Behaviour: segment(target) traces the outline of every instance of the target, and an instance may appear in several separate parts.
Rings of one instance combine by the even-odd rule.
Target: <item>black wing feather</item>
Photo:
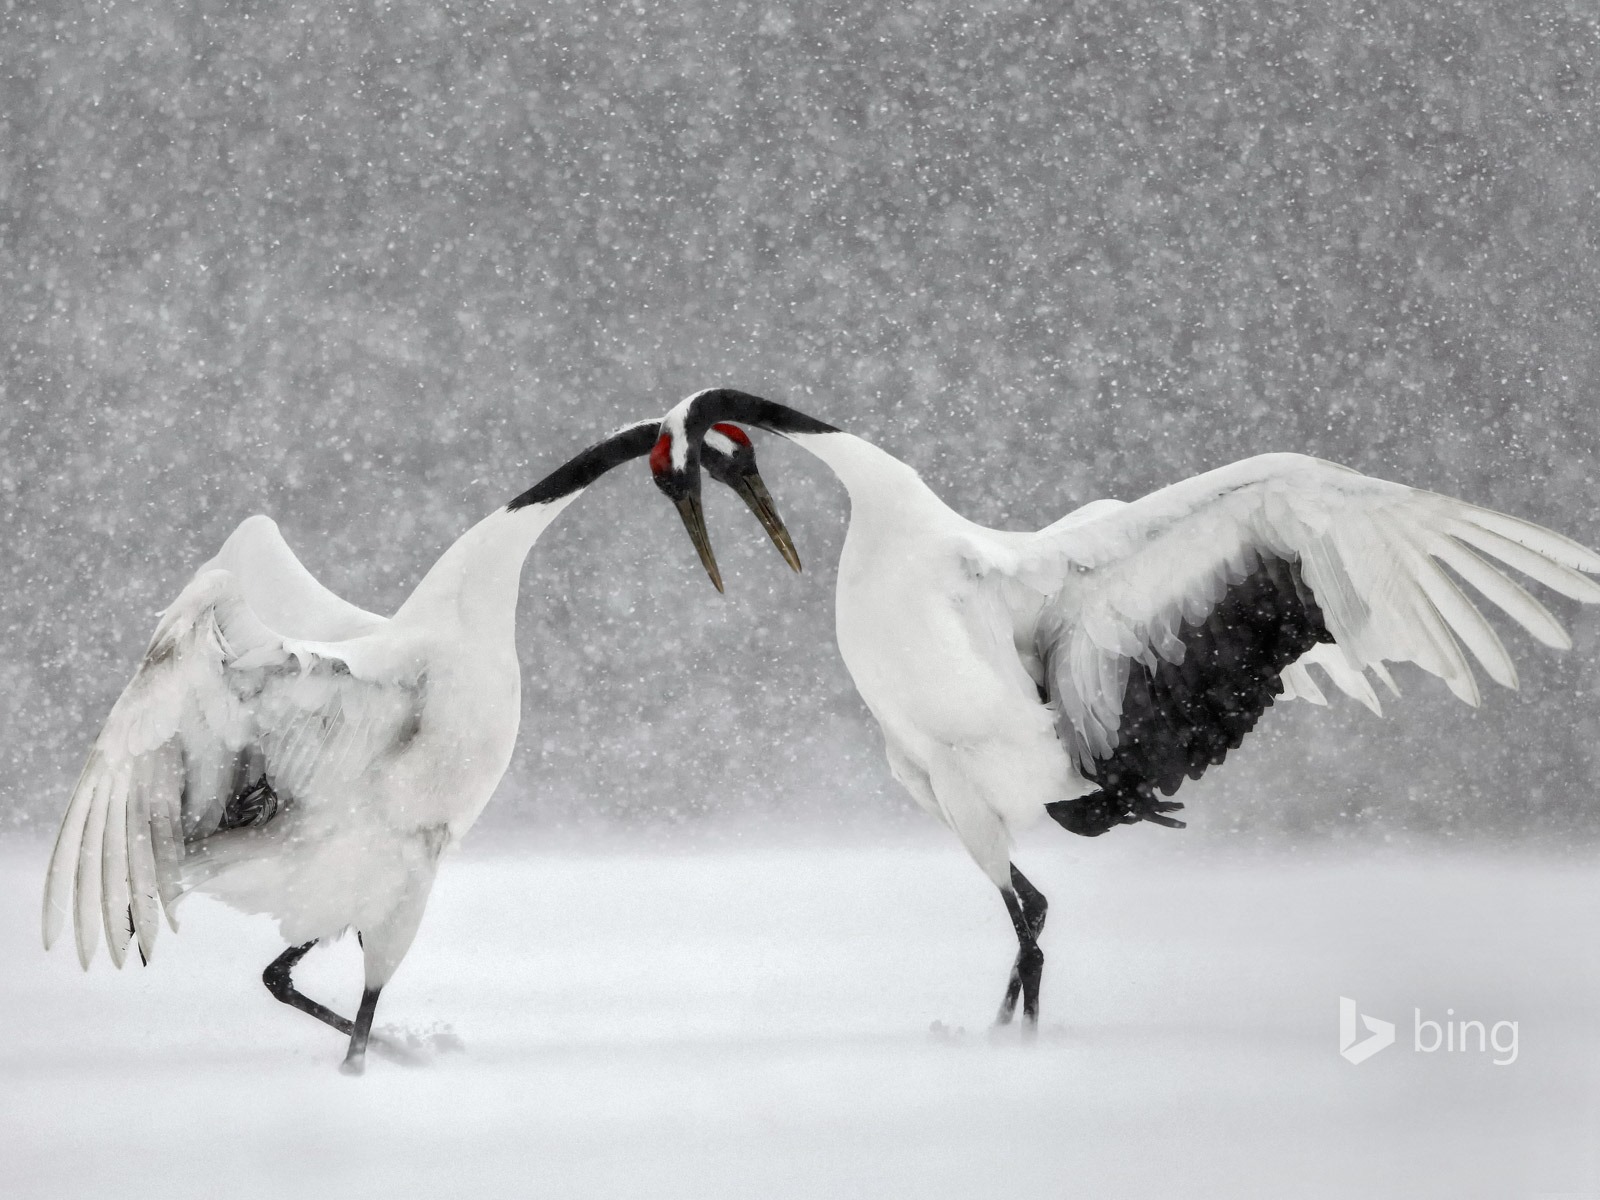
[[[1154,669],[1141,662],[1131,662],[1123,697],[1116,747],[1108,757],[1097,759],[1090,778],[1101,786],[1089,796],[1046,805],[1051,816],[1071,831],[1093,837],[1116,824],[1148,819],[1178,825],[1160,814],[1180,806],[1157,803],[1154,792],[1172,796],[1185,778],[1198,779],[1208,767],[1222,763],[1229,750],[1237,749],[1265,710],[1284,691],[1280,672],[1317,644],[1334,640],[1296,561],[1262,554],[1251,572],[1227,588],[1208,614],[1196,623],[1185,619],[1178,634],[1186,653],[1179,664],[1157,657]]]

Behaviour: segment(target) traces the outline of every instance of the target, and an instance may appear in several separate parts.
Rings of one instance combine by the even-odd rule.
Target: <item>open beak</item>
[[[801,571],[801,562],[791,537],[777,511],[773,500],[759,474],[752,473],[741,477],[733,486],[757,518],[788,565],[797,573]]]
[[[690,494],[674,501],[682,518],[687,531],[713,584],[720,594],[725,590],[707,532],[702,504],[698,495]]]

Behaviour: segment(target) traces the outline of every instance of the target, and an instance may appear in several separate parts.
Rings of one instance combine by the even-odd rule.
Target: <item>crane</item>
[[[290,946],[266,968],[262,979],[273,996],[349,1036],[344,1071],[361,1073],[379,994],[407,953],[422,917],[442,851],[462,838],[484,808],[510,761],[522,710],[514,625],[522,565],[538,539],[564,509],[605,473],[652,450],[657,420],[630,425],[589,447],[466,532],[441,556],[392,618],[345,603],[307,572],[268,516],[253,516],[242,523],[164,611],[139,668],[108,715],[69,800],[46,875],[43,939],[49,949],[72,916],[79,962],[87,969],[103,934],[112,962],[120,968],[132,943],[147,963],[164,913],[174,930],[173,906],[196,887],[242,910],[274,916]],[[316,943],[354,928],[361,943],[365,985],[354,1022],[309,999],[294,986],[291,970]],[[795,570],[799,560],[757,469],[749,437],[732,428],[709,431],[705,449],[708,470],[744,498]],[[679,505],[686,523],[704,530],[697,490]]]
[[[1481,699],[1471,659],[1499,684],[1518,686],[1512,658],[1458,578],[1549,647],[1570,648],[1568,635],[1545,607],[1500,569],[1507,566],[1574,601],[1600,603],[1600,555],[1559,534],[1520,519],[1294,453],[1248,458],[1158,490],[1132,503],[1098,500],[1033,534],[985,529],[946,506],[910,466],[871,443],[790,407],[731,388],[694,393],[668,413],[649,461],[658,487],[674,500],[693,493],[705,429],[731,420],[781,434],[826,463],[849,493],[850,519],[837,570],[836,630],[840,656],[882,732],[891,772],[922,807],[946,823],[1000,892],[1019,945],[996,1021],[1009,1024],[1020,992],[1026,1026],[1037,1024],[1047,898],[1010,862],[1014,834],[1045,814],[1073,833],[1091,837],[1140,820],[1180,828],[1172,795],[1240,745],[1267,706],[1283,695],[1325,700],[1308,667],[1314,663],[1342,690],[1379,709],[1367,672],[1394,690],[1386,663],[1409,661],[1443,680],[1456,696],[1475,707]],[[703,525],[688,530],[704,561],[715,562]]]

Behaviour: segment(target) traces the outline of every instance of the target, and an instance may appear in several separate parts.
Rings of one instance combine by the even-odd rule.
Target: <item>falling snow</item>
[[[403,1153],[365,1181],[339,1164],[426,1144],[439,1189],[456,1177],[445,1143],[474,1147],[488,1184],[543,1146],[578,1195],[827,1194],[993,1194],[1009,1178],[1021,1192],[1170,1193],[1184,1161],[1198,1190],[1230,1190],[1214,1140],[1264,1156],[1261,1195],[1496,1182],[1521,1191],[1600,1189],[1595,1051],[1594,893],[1580,867],[1600,836],[1600,622],[1546,596],[1577,644],[1560,656],[1506,630],[1523,682],[1471,711],[1413,671],[1382,722],[1353,704],[1279,709],[1222,771],[1185,788],[1192,828],[1029,843],[1050,889],[1058,1023],[1029,1058],[982,1035],[1005,917],[956,846],[924,837],[832,645],[832,584],[847,502],[831,475],[793,447],[761,441],[763,469],[807,566],[794,578],[731,497],[707,498],[729,594],[718,598],[642,469],[612,476],[563,517],[530,560],[519,623],[525,713],[516,760],[475,836],[548,856],[448,872],[383,1019],[414,1022],[435,1058],[416,1072],[374,1070],[362,1101],[323,1063],[328,1039],[259,991],[271,930],[202,902],[148,973],[90,975],[34,948],[33,907],[46,844],[86,750],[167,602],[244,516],[269,512],[318,578],[362,607],[389,613],[456,534],[606,431],[718,382],[789,400],[906,458],[957,511],[998,528],[1038,528],[1097,496],[1127,497],[1256,451],[1297,450],[1515,514],[1600,545],[1600,15],[1567,0],[1125,0],[1109,5],[422,1],[0,0],[0,947],[1,1156],[39,1196],[68,1176],[106,1192],[109,1166],[182,1162],[166,1196],[217,1194],[191,1146],[267,1171],[256,1134],[314,1112],[313,1163],[350,1196],[403,1193]],[[1465,1082],[1448,1071],[1352,1080],[1331,1048],[1333,997],[1362,984],[1399,1012],[1417,990],[1515,1006],[1565,1052]],[[1191,865],[1168,878],[1162,854],[1259,854],[1239,880]],[[1304,884],[1294,856],[1338,844],[1372,869],[1329,867]],[[617,889],[648,929],[584,935]],[[448,1102],[490,1115],[439,1130],[419,1120]],[[640,983],[638,956],[660,955],[662,979]],[[623,1171],[630,1145],[661,1186]],[[1071,887],[1106,891],[1076,916]]]
[[[1254,451],[1294,449],[1489,505],[1600,543],[1592,474],[1599,444],[1600,19],[1580,6],[1551,3],[1128,3],[1087,7],[912,5],[285,4],[161,1],[0,8],[0,521],[2,824],[43,829],[161,608],[242,517],[270,512],[317,575],[363,607],[391,612],[449,539],[590,440],[717,381],[791,399],[915,463],[957,510],[994,526],[1036,528],[1102,494],[1126,497]],[[523,605],[525,736],[491,822],[684,821],[781,805],[831,820],[860,806],[898,806],[859,702],[827,644],[843,491],[804,455],[776,446],[764,462],[811,572],[795,581],[727,497],[711,502],[731,595],[717,600],[641,469],[599,488],[538,548]],[[1415,831],[1564,836],[1597,830],[1596,626],[1561,660],[1523,642],[1525,691],[1469,713],[1416,677],[1386,727],[1357,714],[1274,718],[1229,780],[1205,784],[1211,821],[1258,832]]]

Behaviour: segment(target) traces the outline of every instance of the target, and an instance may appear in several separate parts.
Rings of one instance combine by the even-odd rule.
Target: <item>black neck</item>
[[[645,455],[651,450],[659,434],[659,421],[646,421],[625,428],[580,452],[509,503],[507,509],[512,512],[534,504],[551,502],[587,487],[613,468]]]
[[[691,446],[697,446],[711,426],[720,421],[732,421],[782,434],[787,433],[813,434],[839,432],[837,428],[785,405],[733,389],[720,388],[706,391],[695,397],[685,418],[685,431]]]

